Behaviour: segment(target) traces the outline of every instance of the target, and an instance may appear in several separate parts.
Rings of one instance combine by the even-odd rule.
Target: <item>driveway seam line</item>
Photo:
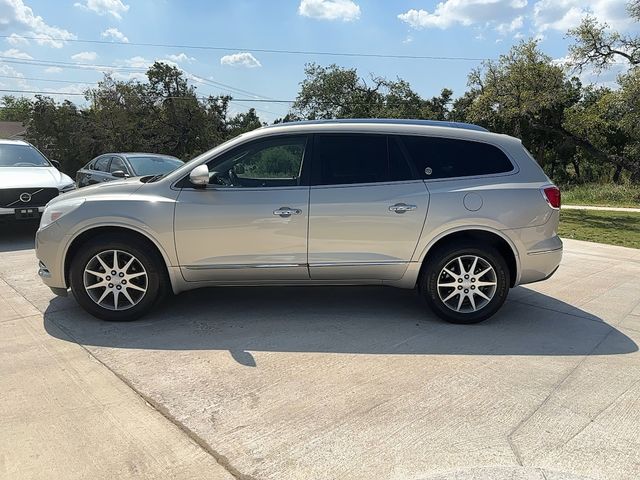
[[[70,331],[55,321],[51,320],[54,324],[79,346],[93,359],[105,368],[128,387],[143,401],[176,427],[192,441],[213,458],[226,471],[237,480],[258,480],[254,477],[243,473],[236,469],[225,456],[215,450],[203,439],[192,430],[176,419],[167,409],[150,397],[146,395],[139,390],[123,376],[111,368],[84,345],[77,341]]]
[[[590,352],[586,355],[561,379],[556,383],[548,394],[540,404],[528,415],[517,424],[508,435],[507,438],[517,460],[521,458],[519,450],[513,441],[513,436],[542,408],[547,404],[555,392],[572,376],[595,351],[599,348],[601,344],[605,342],[613,332],[617,330],[613,327],[605,323],[610,327],[609,331],[593,348]],[[524,466],[524,462],[520,464]]]

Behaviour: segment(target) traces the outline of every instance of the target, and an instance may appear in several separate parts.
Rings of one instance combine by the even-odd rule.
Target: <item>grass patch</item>
[[[640,185],[593,184],[583,184],[585,185],[568,186],[562,187],[562,204],[571,205],[608,206],[615,207],[640,207]]]
[[[640,213],[633,213],[579,210],[561,210],[559,232],[560,237],[636,248],[640,248]]]

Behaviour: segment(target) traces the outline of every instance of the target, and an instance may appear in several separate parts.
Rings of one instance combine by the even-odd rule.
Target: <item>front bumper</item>
[[[15,209],[13,208],[0,208],[0,216],[9,216],[14,217],[15,215]],[[41,214],[44,212],[45,206],[40,206],[42,207],[36,207],[38,208],[38,212]],[[37,208],[35,207],[23,207],[26,208]],[[21,207],[15,207],[18,208],[23,208]]]
[[[39,229],[36,233],[36,256],[39,261],[38,273],[44,284],[50,287],[59,296],[61,291],[67,292],[67,287],[65,279],[63,253],[68,240],[60,226],[55,222],[42,229]]]

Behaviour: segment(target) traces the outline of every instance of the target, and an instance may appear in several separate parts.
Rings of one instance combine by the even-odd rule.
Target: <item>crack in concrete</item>
[[[556,383],[548,394],[540,404],[528,415],[515,426],[507,436],[507,439],[517,460],[519,461],[520,465],[525,466],[520,452],[513,438],[516,433],[541,409],[547,404],[555,393],[584,363],[609,337],[616,329],[607,324],[604,324],[609,326],[610,328],[609,332],[593,347],[589,353],[582,358],[567,374]]]
[[[49,319],[75,343],[88,353],[89,356],[104,367],[132,390],[137,396],[181,431],[192,441],[211,456],[214,460],[232,476],[238,480],[257,480],[255,477],[241,472],[231,464],[228,458],[215,450],[203,439],[197,434],[178,420],[162,405],[139,390],[127,379],[111,368],[75,338],[70,331],[62,326],[56,321]]]

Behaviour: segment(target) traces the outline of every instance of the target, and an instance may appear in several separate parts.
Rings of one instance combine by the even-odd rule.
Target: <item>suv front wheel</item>
[[[464,324],[478,323],[490,317],[501,307],[507,297],[510,281],[508,268],[502,255],[493,247],[463,242],[456,242],[438,248],[429,254],[419,282],[420,292],[434,312],[440,317],[451,323]]]
[[[163,297],[166,290],[166,281],[160,257],[143,242],[133,236],[113,234],[93,239],[83,245],[72,261],[70,272],[71,289],[77,301],[86,311],[99,318],[110,321],[128,321],[137,319],[146,313]]]

